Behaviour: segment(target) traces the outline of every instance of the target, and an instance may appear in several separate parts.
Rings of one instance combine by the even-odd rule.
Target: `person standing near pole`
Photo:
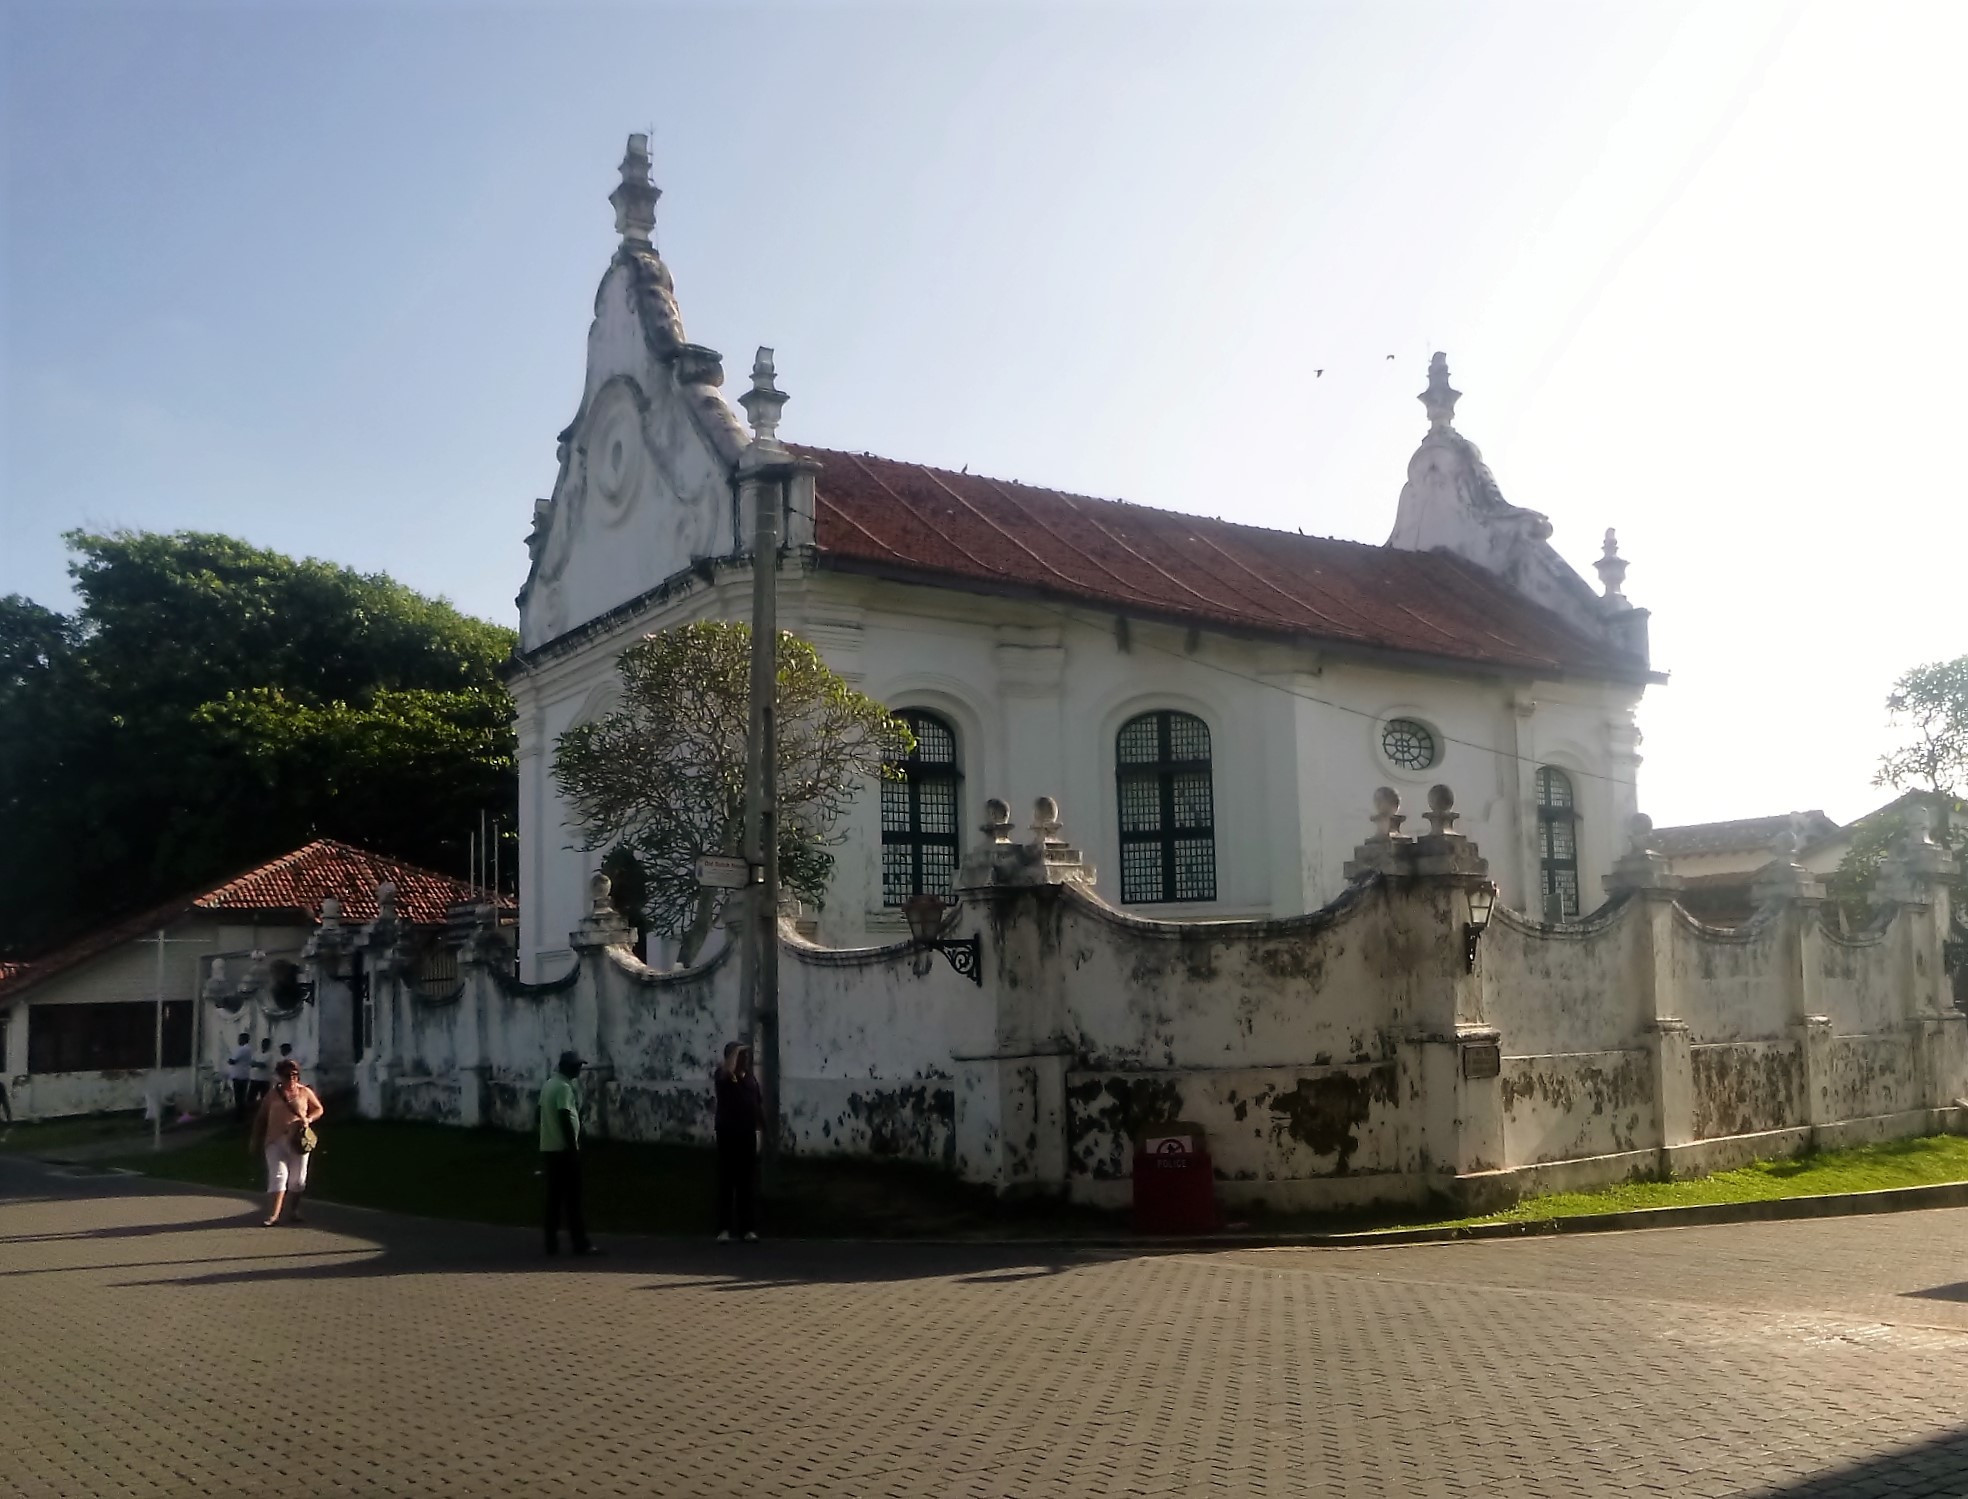
[[[737,1041],[726,1046],[722,1062],[714,1074],[717,1157],[717,1241],[729,1241],[735,1231],[746,1242],[757,1241],[755,1212],[759,1133],[764,1121],[762,1090],[754,1071],[750,1049]]]
[[[251,1059],[250,1067],[249,1106],[257,1107],[266,1097],[272,1082],[273,1069],[272,1041],[270,1036],[262,1039],[259,1050]]]
[[[227,1059],[227,1075],[233,1103],[233,1117],[236,1124],[246,1117],[254,1056],[250,1033],[242,1032],[238,1034],[238,1043]]]
[[[545,1254],[558,1255],[560,1227],[564,1219],[573,1255],[586,1256],[599,1252],[589,1239],[584,1218],[582,1198],[581,1137],[578,1097],[572,1084],[584,1065],[575,1050],[562,1052],[555,1072],[542,1088],[538,1103],[540,1152],[545,1181]]]

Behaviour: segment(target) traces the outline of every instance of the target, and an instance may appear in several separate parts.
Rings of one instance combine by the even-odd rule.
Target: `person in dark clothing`
[[[539,1147],[546,1187],[544,1251],[549,1255],[558,1254],[560,1226],[565,1222],[572,1251],[577,1257],[599,1253],[587,1236],[582,1203],[581,1156],[581,1126],[573,1080],[579,1076],[584,1063],[575,1051],[562,1052],[555,1072],[543,1087],[539,1100]]]
[[[247,1114],[254,1059],[250,1033],[242,1032],[238,1036],[238,1043],[228,1057],[227,1072],[233,1103],[233,1115],[235,1123],[244,1122]]]
[[[756,1241],[755,1204],[759,1133],[763,1123],[762,1091],[753,1069],[750,1049],[735,1041],[726,1047],[722,1064],[713,1072],[716,1103],[718,1241],[728,1241],[735,1231],[747,1242]]]
[[[250,1065],[251,1082],[248,1097],[248,1106],[258,1108],[270,1091],[273,1079],[273,1068],[272,1041],[270,1036],[262,1039],[259,1052],[252,1059]]]

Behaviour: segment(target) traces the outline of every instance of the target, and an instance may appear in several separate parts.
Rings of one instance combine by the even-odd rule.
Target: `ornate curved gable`
[[[518,597],[522,649],[532,650],[687,570],[693,561],[736,551],[730,472],[748,436],[718,391],[724,377],[718,352],[686,341],[671,276],[651,242],[656,198],[645,136],[631,135],[612,200],[622,241],[598,289],[589,333],[584,391],[576,417],[559,436],[559,471],[551,499],[536,501],[528,578]]]

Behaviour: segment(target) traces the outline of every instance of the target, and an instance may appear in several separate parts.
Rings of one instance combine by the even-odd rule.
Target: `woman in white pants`
[[[299,1082],[299,1065],[289,1059],[281,1061],[276,1069],[276,1081],[256,1112],[249,1140],[249,1150],[263,1150],[267,1169],[269,1210],[261,1225],[269,1228],[281,1220],[283,1205],[291,1195],[290,1221],[303,1222],[300,1201],[305,1189],[309,1156],[300,1147],[301,1132],[320,1119],[324,1108],[314,1091]]]

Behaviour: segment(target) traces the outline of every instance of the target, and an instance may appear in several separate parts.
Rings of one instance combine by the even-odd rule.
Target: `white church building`
[[[910,893],[948,890],[987,796],[1020,808],[1054,795],[1108,902],[1142,916],[1199,920],[1304,914],[1337,897],[1374,786],[1394,786],[1417,812],[1431,783],[1449,780],[1507,904],[1568,917],[1595,906],[1636,807],[1637,703],[1651,681],[1645,612],[1626,601],[1610,531],[1595,591],[1551,548],[1548,518],[1507,502],[1475,445],[1452,426],[1457,394],[1438,353],[1422,398],[1429,424],[1411,461],[1384,546],[1282,532],[828,448],[790,445],[811,467],[786,490],[777,617],[858,688],[909,719],[919,742],[901,783],[869,788],[851,818],[813,938],[830,947],[893,940]],[[600,857],[568,823],[551,774],[556,737],[616,704],[616,656],[643,635],[691,620],[748,618],[752,568],[740,460],[754,440],[778,450],[770,422],[752,433],[723,398],[720,355],[685,338],[670,273],[652,243],[656,198],[644,136],[631,136],[613,201],[620,241],[597,292],[580,407],[561,436],[554,494],[536,503],[517,655],[507,678],[518,710],[522,976],[537,982],[566,971]]]

